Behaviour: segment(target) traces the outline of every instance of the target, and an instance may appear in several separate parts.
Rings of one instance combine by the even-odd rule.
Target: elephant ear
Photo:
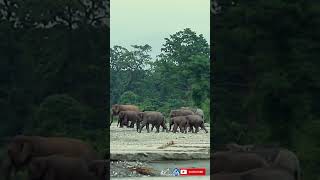
[[[31,157],[33,148],[32,143],[30,141],[26,141],[19,144],[20,151],[20,154],[18,156],[19,162],[21,162],[23,164],[27,162]]]

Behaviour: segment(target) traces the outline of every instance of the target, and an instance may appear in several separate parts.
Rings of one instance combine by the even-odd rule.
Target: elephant
[[[176,110],[171,110],[170,112],[170,116],[169,114],[170,118],[172,118],[178,116],[184,116],[191,115],[195,114],[190,110],[184,109],[178,109]]]
[[[29,177],[30,180],[105,180],[106,175],[106,171],[105,164],[101,163],[86,161],[83,158],[67,157],[59,155],[51,155],[49,156],[33,158],[27,168]]]
[[[159,125],[162,127],[162,132],[166,131],[165,130],[164,126],[162,125],[164,124]],[[155,126],[155,124],[152,124],[151,130],[152,132]],[[166,123],[167,122],[163,123],[166,124]]]
[[[66,156],[75,157],[80,157],[86,160],[91,160],[98,159],[98,155],[96,151],[88,144],[80,140],[70,138],[56,137],[27,136],[23,135],[18,135],[13,137],[11,141],[8,145],[7,150],[8,159],[3,168],[8,170],[5,176],[8,180],[13,170],[19,170],[27,166],[32,159],[36,157],[46,156],[54,154],[58,154]]]
[[[133,111],[140,112],[139,108],[137,106],[133,105],[123,105],[116,104],[112,105],[111,121],[110,125],[111,125],[113,121],[113,117],[116,116],[118,116],[121,111]]]
[[[263,158],[258,155],[253,153],[241,152],[222,151],[213,153],[213,163],[212,168],[213,166],[213,172],[211,173],[223,173],[221,172],[228,173],[236,173],[248,171],[248,170],[258,168],[267,167],[270,165]]]
[[[196,115],[197,115],[201,116],[204,121],[204,113],[202,109],[196,108],[186,107],[182,107],[179,109],[186,110],[190,110]]]
[[[124,124],[121,122],[127,123],[128,127],[134,128],[134,124],[138,122],[140,122],[140,117],[138,112],[134,111],[121,111],[119,114],[119,120],[118,125],[120,123],[120,127],[122,126],[121,124]],[[129,122],[131,122],[130,124],[129,126]]]
[[[120,113],[119,111],[118,117],[118,121],[117,128],[120,124],[120,127],[123,127],[123,125],[128,125],[128,122],[124,122],[125,111],[121,111]]]
[[[212,175],[214,180],[294,180],[294,175],[284,169],[272,167],[265,167],[263,168],[258,168],[239,173],[216,173]]]
[[[178,126],[179,128],[181,133],[182,132],[187,133],[188,121],[186,118],[186,116],[179,116],[171,118],[170,124],[170,128],[168,129],[172,130],[171,129],[172,124],[174,124],[173,131],[175,134],[177,131]]]
[[[286,169],[294,174],[296,180],[300,180],[301,178],[301,174],[300,163],[297,157],[293,152],[288,150],[284,148],[281,148],[276,145],[240,145],[233,143],[232,143],[227,146],[231,149],[244,152],[254,153],[264,158],[268,163],[273,165],[273,166],[282,168]]]
[[[198,115],[190,115],[186,116],[187,121],[188,125],[188,127],[192,130],[190,131],[194,132],[193,129],[194,126],[195,128],[195,133],[199,132],[199,128],[200,126],[202,130],[203,129],[207,134],[208,132],[209,131],[205,128],[204,124],[204,120]]]
[[[147,111],[143,112],[140,112],[139,115],[141,119],[142,120],[138,122],[137,125],[139,129],[138,133],[139,132],[140,134],[142,129],[145,125],[147,127],[147,131],[148,133],[150,132],[149,128],[149,124],[151,124],[156,127],[157,130],[156,133],[159,133],[160,126],[162,126],[168,133],[168,130],[165,123],[165,118],[162,113],[154,111]],[[140,127],[140,123],[141,121],[141,125]]]

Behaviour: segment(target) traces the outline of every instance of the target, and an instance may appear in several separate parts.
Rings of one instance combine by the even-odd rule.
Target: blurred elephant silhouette
[[[30,180],[105,180],[106,176],[106,168],[105,163],[107,162],[102,160],[100,161],[94,161],[90,162],[80,158],[60,156],[61,155],[54,155],[50,156],[33,158],[28,166],[28,174]]]
[[[266,167],[262,168],[258,168],[239,173],[217,173],[212,175],[213,179],[216,180],[295,180],[295,179],[294,175],[285,169],[270,167]]]
[[[58,155],[62,155],[68,157],[80,157],[85,160],[95,160],[99,159],[98,153],[88,144],[80,140],[76,139],[60,137],[52,137],[30,136],[19,135],[12,138],[9,143],[7,147],[7,156],[3,162],[2,165],[3,176],[8,180],[13,175],[15,176],[16,172],[28,166],[28,165],[33,158],[47,156],[55,154]]]
[[[228,149],[235,152],[242,152],[253,153],[259,155],[259,156],[264,158],[271,166],[286,169],[289,171],[294,174],[296,180],[300,180],[301,178],[301,172],[300,163],[296,154],[291,151],[287,150],[289,149],[282,148],[277,145],[269,144],[263,145],[241,145],[234,143],[231,143],[227,144]]]

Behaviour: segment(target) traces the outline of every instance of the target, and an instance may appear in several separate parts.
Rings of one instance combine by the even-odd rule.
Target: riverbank
[[[150,162],[157,161],[180,160],[205,160],[210,158],[209,150],[210,150],[210,127],[205,127],[208,129],[209,133],[205,133],[202,129],[198,134],[192,133],[173,133],[171,132],[167,133],[165,132],[155,133],[155,128],[153,132],[147,133],[145,128],[141,133],[137,133],[135,129],[126,127],[122,128],[116,127],[116,123],[113,123],[110,129],[110,144],[111,160],[135,161]]]

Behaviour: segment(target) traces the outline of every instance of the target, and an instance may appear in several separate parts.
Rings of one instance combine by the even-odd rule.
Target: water
[[[111,165],[111,177],[115,178],[134,177],[140,177],[145,176],[147,175],[143,175],[131,170],[134,167],[142,167],[151,170],[152,174],[151,176],[173,176],[173,172],[175,168],[206,168],[206,175],[209,176],[210,172],[210,161],[208,160],[189,160],[185,161],[162,161],[146,163],[144,162],[136,162],[120,161],[112,162]]]
[[[150,166],[156,170],[159,171],[161,176],[172,176],[172,173],[175,168],[206,168],[206,175],[209,175],[210,173],[210,161],[208,160],[190,160],[186,161],[162,161],[149,163]]]

